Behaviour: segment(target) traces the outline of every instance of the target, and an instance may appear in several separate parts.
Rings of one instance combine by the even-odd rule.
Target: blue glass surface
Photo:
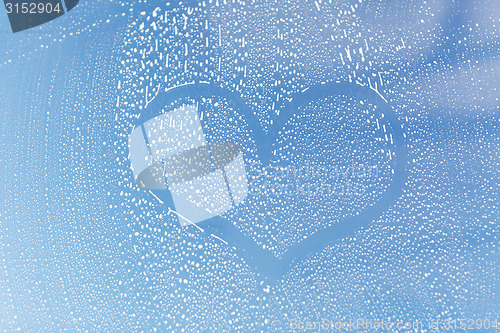
[[[70,12],[40,26],[13,34],[5,9],[0,9],[0,171],[0,331],[56,332],[61,331],[134,332],[250,332],[343,331],[346,322],[354,332],[399,331],[406,325],[433,332],[460,331],[463,322],[477,331],[496,332],[500,315],[499,216],[500,146],[500,7],[495,0],[369,1],[205,1],[171,2],[117,1],[81,1]],[[235,142],[243,152],[250,194],[238,207],[201,223],[181,227],[169,194],[137,187],[130,166],[129,136],[133,129],[163,108],[173,108],[184,103],[196,103],[208,142]]]

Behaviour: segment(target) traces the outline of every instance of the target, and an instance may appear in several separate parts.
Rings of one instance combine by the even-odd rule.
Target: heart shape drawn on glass
[[[300,107],[311,101],[332,97],[348,97],[368,102],[376,106],[375,110],[381,115],[376,119],[383,119],[384,133],[390,127],[390,141],[385,134],[386,141],[390,142],[390,149],[394,154],[391,182],[375,203],[356,213],[348,216],[335,223],[315,232],[287,249],[279,259],[244,233],[232,223],[217,215],[195,225],[200,231],[207,232],[241,253],[242,258],[262,276],[271,279],[280,279],[294,263],[325,248],[328,244],[332,244],[340,239],[352,236],[361,228],[367,225],[390,207],[403,192],[403,186],[407,178],[407,162],[408,156],[402,124],[397,115],[384,98],[375,90],[358,84],[336,82],[322,83],[308,88],[294,95],[284,107],[287,112],[281,112],[273,121],[271,126],[266,133],[251,109],[239,93],[205,82],[198,82],[174,87],[164,92],[160,92],[141,114],[139,121],[142,124],[160,114],[167,104],[186,97],[196,100],[203,98],[223,98],[232,102],[234,108],[244,119],[254,135],[253,138],[258,149],[258,157],[263,165],[268,165],[275,156],[273,149],[278,134],[292,117],[299,112]],[[167,189],[156,188],[150,190],[164,203],[169,206],[174,206],[171,194]],[[174,211],[169,208],[169,213]]]

